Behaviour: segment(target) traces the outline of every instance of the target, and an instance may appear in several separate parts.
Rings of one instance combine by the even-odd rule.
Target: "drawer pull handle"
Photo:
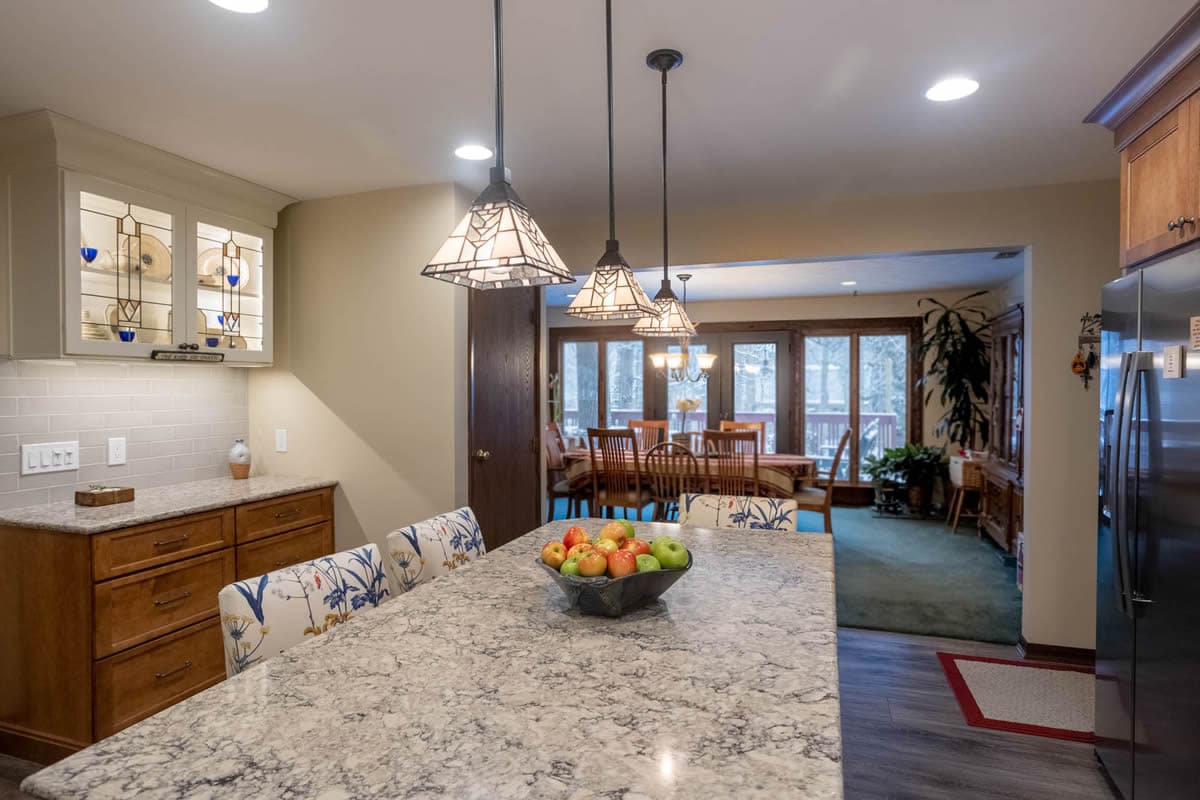
[[[285,567],[291,564],[298,563],[294,560],[282,559],[276,561],[274,566],[277,568]]]
[[[190,533],[185,533],[179,536],[170,539],[158,540],[153,542],[153,547],[162,547],[184,543],[190,539]]]
[[[183,592],[172,597],[160,599],[155,599],[153,602],[156,607],[161,607],[188,599],[193,594],[189,591],[183,591]]]
[[[299,508],[296,508],[289,511],[283,512],[277,512],[274,516],[276,520],[290,519],[300,515],[303,511]]]
[[[192,668],[192,662],[189,658],[180,666],[168,671],[155,673],[155,680],[161,680],[185,670]]]

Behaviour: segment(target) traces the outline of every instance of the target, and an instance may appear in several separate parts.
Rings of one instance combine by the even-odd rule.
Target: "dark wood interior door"
[[[493,549],[541,525],[541,491],[539,447],[539,344],[540,306],[537,288],[472,291],[469,298],[468,344],[469,438],[469,502],[479,521],[488,550]]]

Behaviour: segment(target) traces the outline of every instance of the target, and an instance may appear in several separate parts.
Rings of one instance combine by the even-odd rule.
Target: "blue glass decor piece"
[[[80,250],[82,257],[86,263],[90,264],[94,261],[98,254],[97,248],[89,247],[81,247]]]
[[[205,338],[205,342],[208,347],[213,348],[217,347],[219,343],[219,338],[217,337],[210,336]]]
[[[121,341],[126,343],[134,341],[137,332],[133,329],[121,329],[119,332],[119,336]]]
[[[225,277],[231,287],[235,287],[239,283],[240,276],[235,274],[230,274]]]
[[[217,317],[218,324],[222,326],[224,325],[224,316],[219,314]]]

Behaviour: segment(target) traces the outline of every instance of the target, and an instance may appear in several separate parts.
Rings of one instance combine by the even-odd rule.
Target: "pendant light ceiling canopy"
[[[566,310],[567,314],[584,319],[597,320],[634,319],[657,314],[657,310],[635,278],[630,267],[621,254],[616,236],[615,213],[613,71],[612,22],[612,0],[606,0],[607,107],[608,120],[609,234],[604,253],[578,293]]]
[[[423,275],[476,289],[492,289],[535,286],[575,282],[574,278],[514,190],[504,160],[502,14],[502,0],[494,0],[494,17],[496,100],[496,163],[490,173],[490,184],[471,205],[466,215],[422,271]]]
[[[688,338],[695,335],[696,329],[671,287],[669,270],[668,204],[667,183],[667,73],[683,64],[683,56],[679,51],[671,49],[660,49],[651,52],[646,59],[647,66],[661,74],[662,120],[662,174],[663,196],[663,278],[661,287],[654,299],[655,315],[644,317],[635,324],[633,332],[641,336]]]

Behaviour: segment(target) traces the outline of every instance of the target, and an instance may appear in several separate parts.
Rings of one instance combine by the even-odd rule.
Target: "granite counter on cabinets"
[[[134,501],[98,507],[83,507],[70,502],[63,502],[4,510],[0,511],[0,526],[88,534],[95,534],[181,516],[336,486],[337,481],[317,478],[299,478],[276,476],[258,476],[243,480],[220,478],[138,490]]]
[[[21,788],[39,798],[321,797],[636,798],[842,798],[842,778],[832,541],[828,535],[751,531],[711,531],[637,522],[641,537],[675,531],[693,552],[694,568],[658,601],[619,619],[579,616],[535,561],[544,542],[561,536],[569,522],[554,522],[438,579],[423,585],[29,777]]]

